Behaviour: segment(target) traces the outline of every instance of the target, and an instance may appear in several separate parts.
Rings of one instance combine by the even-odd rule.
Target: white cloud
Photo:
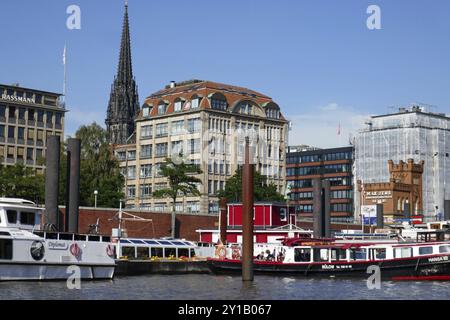
[[[329,148],[345,146],[349,145],[351,137],[354,137],[363,126],[365,121],[370,116],[357,111],[350,107],[345,107],[341,106],[336,103],[331,103],[324,106],[315,108],[310,112],[302,114],[290,115],[288,113],[287,117],[292,123],[292,129],[289,136],[289,145],[300,145],[304,144],[321,148]],[[340,135],[338,134],[340,126]]]

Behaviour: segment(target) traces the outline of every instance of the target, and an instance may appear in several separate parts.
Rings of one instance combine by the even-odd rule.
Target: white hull
[[[60,280],[66,280],[70,277],[75,277],[72,272],[67,269],[72,265],[55,265],[45,264],[39,265],[35,264],[5,263],[0,263],[0,281],[37,281]],[[112,279],[114,275],[115,266],[83,266],[77,265],[80,269],[80,279],[85,280],[93,280]]]

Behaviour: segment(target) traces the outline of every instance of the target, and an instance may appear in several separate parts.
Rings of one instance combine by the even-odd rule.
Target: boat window
[[[161,248],[151,248],[151,256],[154,257],[163,257],[163,249]]]
[[[407,258],[412,256],[412,248],[395,248],[394,254],[395,252],[395,258]]]
[[[120,240],[120,243],[126,243],[130,244],[131,242],[127,240]]]
[[[8,239],[0,239],[0,260],[12,260],[12,240]]]
[[[310,262],[311,260],[311,249],[307,249],[297,248],[294,251],[294,261],[297,262]]]
[[[143,241],[139,240],[130,240],[132,243],[137,244],[145,244]]]
[[[124,247],[126,246],[122,247],[122,255],[123,257],[127,257],[133,259],[131,258],[135,258],[135,248],[133,247]]]
[[[102,242],[111,242],[111,237],[109,236],[102,236]]]
[[[191,258],[196,256],[195,251],[194,249],[190,249],[190,254]]]
[[[314,261],[317,262],[322,262],[329,261],[329,249],[314,249]]]
[[[176,255],[176,249],[174,248],[164,248],[165,258],[168,258],[172,256],[175,257]]]
[[[367,258],[367,254],[366,249],[362,249],[358,248],[359,249],[351,249],[350,252],[350,259],[353,260],[366,260]]]
[[[46,233],[46,239],[57,240],[58,238],[58,233]]]
[[[387,250],[384,248],[380,248],[378,249],[374,249],[374,253],[375,259],[381,260],[382,259],[386,259]]]
[[[23,225],[34,225],[35,223],[35,213],[31,212],[21,212],[20,215],[20,223]]]
[[[86,241],[87,236],[85,235],[83,235],[75,234],[74,239],[77,241]]]
[[[150,244],[159,244],[155,241],[149,240],[144,240],[145,243]]]
[[[446,246],[440,246],[439,249],[439,253],[449,253],[450,251],[450,246],[448,245],[444,245]]]
[[[138,247],[137,250],[137,258],[140,259],[147,259],[149,256],[149,248],[145,247]]]
[[[88,237],[88,241],[96,242],[100,242],[100,236],[92,236],[92,235]]]
[[[178,251],[178,257],[189,257],[189,250],[187,249],[179,248]]]
[[[175,241],[170,242],[175,245],[181,246],[185,246],[185,244],[181,242]]]
[[[10,236],[10,233],[8,232],[0,232],[0,236]]]
[[[419,255],[426,255],[433,254],[433,247],[429,246],[427,247],[420,247],[419,250]]]
[[[7,215],[8,223],[12,224],[16,224],[17,222],[17,211],[13,210],[7,210]]]
[[[165,245],[170,245],[172,244],[168,241],[158,241],[160,244]]]
[[[346,250],[344,249],[335,248],[331,249],[331,257],[332,261],[337,261],[346,260]]]
[[[72,240],[73,238],[73,234],[61,233],[59,235],[59,239],[62,240]]]

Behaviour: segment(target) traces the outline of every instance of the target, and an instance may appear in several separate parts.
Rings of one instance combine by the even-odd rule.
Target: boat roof
[[[150,239],[128,238],[121,238],[120,240],[120,244],[138,245],[142,245],[146,246],[151,245],[162,246],[166,247],[169,246],[180,247],[187,246],[192,247],[196,247],[195,243],[194,243],[190,241],[178,239]]]

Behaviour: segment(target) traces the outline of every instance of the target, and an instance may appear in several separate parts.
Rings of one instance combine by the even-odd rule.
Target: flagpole
[[[67,78],[67,46],[65,43],[63,56],[64,74],[63,91],[64,103],[66,103]]]

